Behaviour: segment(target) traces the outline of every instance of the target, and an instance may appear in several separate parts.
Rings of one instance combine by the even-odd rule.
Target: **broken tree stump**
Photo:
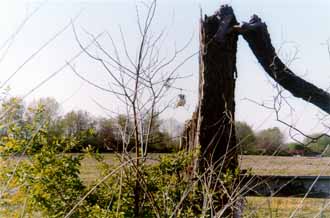
[[[232,8],[228,6],[221,6],[220,10],[211,16],[205,16],[200,23],[199,87],[198,106],[191,120],[185,125],[183,145],[188,151],[200,147],[200,154],[195,165],[195,170],[200,175],[204,174],[212,175],[215,184],[219,193],[230,192],[230,188],[226,190],[219,186],[219,182],[220,174],[229,172],[234,173],[238,166],[238,162],[237,158],[238,152],[235,135],[235,129],[234,125],[235,117],[235,103],[234,99],[235,93],[236,67],[236,57],[238,33],[232,30],[234,26],[238,24]],[[228,206],[229,198],[222,195],[218,198],[217,209],[222,210],[222,217],[234,217],[234,204]]]
[[[192,118],[186,125],[184,133],[184,145],[189,151],[200,145],[201,154],[199,161],[199,169],[203,171],[212,165],[214,169],[220,166],[222,169],[233,168],[237,168],[237,152],[234,123],[235,103],[234,98],[236,74],[236,55],[238,34],[232,30],[232,26],[238,25],[231,6],[222,6],[218,12],[211,16],[206,16],[201,20],[200,39],[200,55],[199,84],[199,95],[197,108]]]

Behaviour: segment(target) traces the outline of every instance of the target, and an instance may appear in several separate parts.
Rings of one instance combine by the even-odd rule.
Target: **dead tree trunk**
[[[220,10],[218,14],[209,17],[205,16],[204,20],[201,21],[201,36],[200,71],[199,98],[197,118],[197,127],[195,144],[201,146],[201,157],[199,165],[201,170],[204,171],[211,166],[215,168],[221,167],[224,170],[228,168],[232,169],[237,167],[237,155],[234,125],[235,104],[234,100],[236,65],[236,55],[238,34],[229,31],[237,22],[231,7],[224,6]]]
[[[232,172],[238,167],[234,122],[235,105],[234,98],[236,71],[236,55],[238,35],[237,32],[232,31],[232,27],[237,24],[232,8],[224,5],[215,15],[209,16],[205,16],[204,20],[201,20],[200,41],[199,97],[198,105],[197,109],[192,118],[186,125],[186,129],[184,134],[186,145],[190,150],[199,146],[201,153],[197,163],[197,171],[201,174],[213,173],[218,179],[219,173]],[[230,200],[226,197],[221,197],[219,205],[219,209],[224,207]],[[223,214],[223,217],[232,217],[234,210],[229,206]]]
[[[261,65],[268,74],[272,78],[285,89],[289,91],[293,96],[300,98],[313,104],[321,109],[330,115],[330,94],[325,91],[306,81],[294,74],[280,59],[276,53],[274,48],[271,42],[270,36],[268,32],[266,24],[255,14],[248,23],[243,23],[243,25],[239,27],[235,27],[236,30],[241,33]]]
[[[326,112],[330,114],[330,94],[297,76],[279,59],[271,42],[267,27],[256,15],[252,17],[249,23],[245,23],[241,26],[237,26],[237,22],[231,7],[224,6],[214,15],[209,17],[205,16],[204,20],[201,20],[200,45],[199,100],[197,109],[192,118],[186,125],[186,129],[184,133],[186,146],[190,150],[200,146],[201,153],[197,163],[199,174],[207,174],[210,170],[214,173],[227,173],[228,170],[233,172],[238,166],[234,122],[235,105],[234,98],[236,70],[236,55],[238,34],[242,34],[260,63],[267,73],[279,84],[294,95],[315,105]],[[230,205],[229,199],[225,197],[221,197],[219,207],[228,207],[220,217],[240,217],[235,215],[234,205]]]

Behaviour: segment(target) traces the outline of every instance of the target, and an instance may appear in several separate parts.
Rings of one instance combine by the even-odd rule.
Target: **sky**
[[[82,42],[87,45],[89,37],[86,32],[96,35],[105,31],[111,35],[118,46],[122,46],[120,39],[120,28],[124,34],[130,55],[135,56],[138,43],[137,20],[135,6],[142,6],[141,1],[125,0],[50,0],[46,1],[2,0],[0,4],[0,91],[4,92],[9,87],[9,96],[26,96],[27,101],[50,96],[55,98],[61,103],[63,112],[80,109],[86,110],[95,115],[106,116],[105,112],[95,101],[112,110],[121,111],[120,107],[116,102],[115,97],[91,86],[76,76],[69,67],[62,68],[80,49],[73,32],[72,23],[73,23]],[[170,55],[175,46],[179,46],[193,39],[181,57],[186,57],[198,51],[198,35],[200,14],[213,14],[221,4],[231,4],[239,21],[248,21],[251,14],[257,14],[266,22],[274,45],[283,60],[290,62],[290,68],[298,75],[324,89],[330,88],[330,60],[326,43],[330,38],[330,1],[323,0],[266,0],[232,0],[228,1],[194,0],[159,0],[155,19],[152,28],[155,33],[165,29],[167,36],[163,46],[162,55]],[[266,128],[277,126],[283,130],[290,141],[290,135],[301,138],[279,121],[273,111],[255,103],[271,104],[276,92],[274,84],[259,65],[244,40],[240,37],[238,46],[237,63],[238,75],[236,93],[236,119],[247,122],[257,131]],[[328,121],[322,112],[314,106],[293,97],[289,93],[285,93],[289,105],[284,105],[279,114],[280,119],[296,127],[305,133],[326,132]],[[198,57],[194,56],[178,71],[183,75],[192,75],[174,84],[178,89],[173,90],[172,95],[186,94],[187,104],[180,108],[171,107],[162,114],[163,118],[174,118],[182,122],[190,118],[196,106],[198,81]],[[108,77],[101,66],[83,54],[71,63],[87,78],[100,85],[107,85]],[[101,36],[100,40],[106,48],[111,47],[109,40]],[[48,44],[44,44],[67,25],[66,29]],[[53,74],[55,75],[41,86],[34,90],[37,85]],[[38,54],[32,55],[39,50]]]

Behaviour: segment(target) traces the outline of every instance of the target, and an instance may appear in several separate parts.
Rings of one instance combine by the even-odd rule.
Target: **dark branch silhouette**
[[[235,26],[234,29],[238,31],[248,43],[249,46],[260,63],[264,69],[268,74],[272,78],[285,89],[289,91],[293,96],[300,98],[313,104],[321,109],[330,115],[330,94],[325,91],[306,81],[295,74],[283,63],[276,53],[271,41],[267,26],[257,15],[253,15],[248,23],[244,23],[240,26]]]

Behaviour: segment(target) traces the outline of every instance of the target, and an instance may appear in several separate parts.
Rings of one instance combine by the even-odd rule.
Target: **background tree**
[[[24,125],[26,124],[23,119],[25,110],[25,105],[21,97],[11,97],[7,99],[3,99],[0,110],[0,132],[1,136],[6,136],[12,131],[16,131],[18,128],[20,131],[20,137],[23,138],[27,138],[29,134],[29,132],[24,131]]]
[[[285,144],[284,143],[284,136],[283,134],[278,127],[274,127],[272,128],[266,129],[261,131],[257,133],[256,138],[257,136],[257,141],[258,147],[264,150],[263,152],[264,154],[273,155],[281,151],[281,145]]]
[[[318,133],[311,135],[311,137],[309,137],[305,138],[304,143],[305,144],[306,144],[311,151],[327,156],[329,156],[330,154],[330,136],[324,134]]]
[[[287,144],[286,145],[288,150],[287,151],[289,154],[294,155],[304,155],[309,153],[309,152],[308,148],[304,145],[299,143],[293,143],[295,142]]]
[[[148,134],[150,134],[149,139],[148,148],[149,152],[156,152],[169,153],[173,151],[178,144],[172,139],[168,132],[164,131],[162,131],[161,127],[163,122],[164,121],[158,118],[160,117],[155,117],[152,123],[152,127],[149,126],[148,121],[146,122],[145,127],[146,131],[149,127],[150,129]]]
[[[239,144],[242,154],[256,154],[258,153],[257,148],[257,142],[255,134],[251,127],[245,122],[236,121],[235,124],[236,133],[237,143]]]
[[[122,147],[121,138],[119,134],[116,129],[116,123],[115,119],[107,118],[102,118],[98,120],[97,129],[96,127],[97,137],[97,147],[99,151],[108,151],[106,152],[113,151],[120,152],[122,151]]]
[[[57,119],[60,114],[60,105],[58,101],[54,98],[50,97],[44,97],[46,98],[41,98],[33,101],[28,104],[28,108],[35,109],[38,107],[42,107],[42,115],[43,119],[48,121],[49,122],[50,122]],[[28,111],[26,111],[25,115],[27,120],[33,120],[34,116],[36,116],[36,112],[32,110]]]
[[[0,118],[2,122],[2,123],[7,124],[15,122],[19,123],[23,121],[23,117],[25,110],[25,106],[23,101],[22,98],[18,97],[11,97],[7,99],[2,100],[0,111],[1,116]]]
[[[66,113],[61,121],[64,129],[64,135],[67,137],[73,137],[80,141],[79,147],[76,147],[74,151],[79,151],[86,146],[90,144],[95,142],[96,133],[95,132],[96,122],[92,116],[86,111],[78,110],[80,111],[73,111]]]
[[[24,119],[28,122],[32,122],[32,121],[36,122],[35,116],[39,116],[40,125],[43,125],[47,130],[48,134],[50,138],[53,136],[59,137],[63,135],[64,133],[64,129],[63,124],[61,120],[62,119],[61,114],[61,109],[60,104],[55,98],[49,97],[45,97],[33,101],[29,103],[27,109],[24,114]],[[44,124],[46,124],[46,128],[45,126]]]

